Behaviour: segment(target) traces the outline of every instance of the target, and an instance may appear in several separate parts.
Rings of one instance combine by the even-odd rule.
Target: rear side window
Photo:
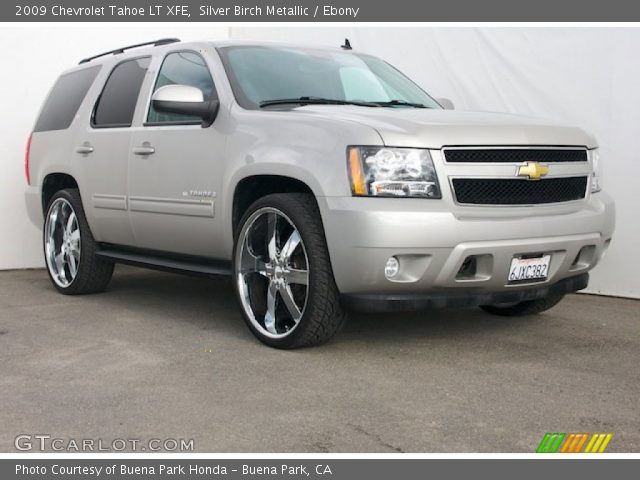
[[[71,124],[86,94],[93,83],[101,67],[99,65],[93,67],[87,68],[62,75],[57,80],[45,102],[39,117],[34,128],[35,132],[58,130],[67,129]]]
[[[150,57],[146,57],[123,61],[113,69],[96,104],[92,121],[92,127],[127,127],[131,126],[137,101],[141,86],[150,63]]]
[[[191,86],[200,89],[203,93],[204,101],[208,101],[215,96],[214,84],[209,69],[204,60],[200,55],[194,52],[183,51],[169,54],[164,60],[156,81],[154,88],[154,92],[163,86],[176,84]],[[202,123],[202,118],[176,114],[170,114],[162,112],[156,112],[151,104],[148,111],[147,124],[153,125],[171,123]]]

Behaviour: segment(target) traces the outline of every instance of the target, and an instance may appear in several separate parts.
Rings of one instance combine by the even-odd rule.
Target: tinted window
[[[198,54],[191,52],[177,52],[167,55],[163,63],[154,87],[154,92],[163,86],[177,84],[190,86],[198,88],[203,92],[204,100],[208,101],[215,95],[214,84],[208,68],[203,58]],[[162,123],[175,123],[194,122],[201,123],[201,118],[185,115],[156,112],[151,104],[146,122],[153,124]]]
[[[146,57],[126,61],[119,64],[113,69],[99,98],[94,111],[93,125],[100,127],[127,127],[131,125],[140,89],[150,62],[150,58]]]
[[[100,66],[95,66],[66,74],[59,77],[45,102],[42,110],[35,126],[34,131],[38,132],[42,131],[59,130],[68,128],[72,122],[86,94],[96,77],[100,69]]]

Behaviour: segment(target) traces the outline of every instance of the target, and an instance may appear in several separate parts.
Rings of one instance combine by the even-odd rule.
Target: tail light
[[[24,162],[25,176],[27,184],[30,185],[30,153],[32,137],[32,133],[31,133],[28,138],[27,144],[26,145]]]

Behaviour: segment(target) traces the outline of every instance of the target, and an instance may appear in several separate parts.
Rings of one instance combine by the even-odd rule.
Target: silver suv
[[[567,293],[586,288],[589,273],[608,247],[614,227],[614,203],[602,190],[597,141],[582,130],[520,116],[451,111],[383,60],[344,48],[323,49],[260,43],[219,42],[181,43],[173,38],[119,49],[86,59],[60,76],[46,99],[27,145],[25,164],[28,185],[26,199],[31,220],[44,228],[44,250],[47,269],[55,288],[63,294],[86,294],[105,290],[116,262],[205,275],[230,275],[247,325],[261,341],[273,347],[288,348],[318,344],[333,336],[344,322],[347,308],[383,311],[455,306],[478,306],[497,315],[535,314],[554,306]]]

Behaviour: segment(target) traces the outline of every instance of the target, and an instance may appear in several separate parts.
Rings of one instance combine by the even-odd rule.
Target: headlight
[[[416,197],[440,199],[441,194],[433,162],[428,150],[407,148],[367,147],[350,147],[348,151],[348,164],[352,194],[358,196]]]
[[[602,190],[602,164],[599,153],[599,149],[591,150],[592,161],[593,173],[591,181],[591,192],[596,193]]]

